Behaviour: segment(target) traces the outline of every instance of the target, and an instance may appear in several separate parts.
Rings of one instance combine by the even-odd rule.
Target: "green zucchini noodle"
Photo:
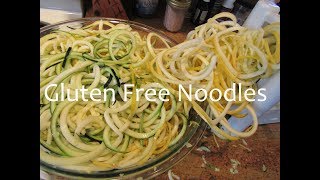
[[[147,37],[141,37],[139,33],[132,30],[130,26],[125,24],[114,24],[101,20],[83,28],[68,30],[56,30],[40,38],[40,82],[41,106],[40,111],[41,159],[46,162],[72,169],[93,170],[105,170],[117,168],[122,168],[134,165],[142,164],[157,155],[162,153],[181,139],[186,130],[188,113],[183,107],[181,102],[177,102],[175,96],[171,95],[167,96],[168,102],[157,100],[155,102],[147,101],[145,97],[140,94],[139,101],[135,100],[136,94],[128,95],[129,101],[123,101],[123,86],[118,83],[130,83],[144,89],[153,88],[158,91],[163,88],[147,70],[147,63],[162,50],[157,49],[147,42]],[[90,101],[67,101],[49,102],[44,95],[45,89],[51,84],[60,84],[64,83],[65,89],[69,89],[71,94],[75,97],[75,89],[85,86],[87,90],[111,88],[117,92],[116,102],[111,101],[111,96],[105,101],[96,102],[89,99],[89,94],[84,94]],[[166,48],[170,48],[167,42],[158,35],[150,33],[148,37],[149,41],[155,38],[162,40]],[[48,93],[52,98],[54,94],[61,95],[60,86],[50,89]]]
[[[249,30],[238,25],[234,16],[228,13],[221,13],[189,33],[186,40],[181,44],[171,47],[164,38],[154,33],[143,36],[126,24],[113,24],[107,21],[101,20],[80,28],[56,30],[40,38],[40,154],[41,160],[50,164],[70,169],[92,171],[118,169],[143,164],[169,149],[169,147],[177,143],[184,135],[188,126],[189,111],[192,107],[199,115],[219,136],[232,140],[252,135],[257,128],[257,118],[254,110],[244,97],[241,101],[229,102],[224,99],[217,102],[207,100],[208,104],[204,110],[197,101],[189,101],[183,96],[181,101],[178,100],[178,84],[186,86],[193,84],[192,97],[198,88],[209,90],[217,88],[224,92],[233,83],[242,84],[242,92],[249,88],[256,88],[256,80],[268,77],[280,68],[280,24],[272,24],[258,30]],[[64,99],[68,92],[75,99],[77,90],[83,86],[89,91],[95,89],[103,90],[109,87],[115,91],[115,101],[113,101],[111,93],[107,92],[107,100],[93,101],[87,92],[83,94],[88,101],[73,101],[69,99],[62,101],[49,101],[45,95],[46,89],[53,84],[59,85],[48,90],[50,98],[62,96],[61,87],[63,82],[64,88]],[[229,125],[225,115],[240,117],[247,116],[240,113],[245,107],[253,118],[253,125],[248,131],[238,132]],[[170,101],[161,101],[159,97],[154,101],[148,101],[142,92],[136,94],[136,88],[155,89],[158,93],[162,88],[166,88],[170,91],[169,95],[162,97]],[[134,84],[129,95],[127,102],[124,98],[124,84]],[[217,18],[228,17],[229,21],[218,22]],[[163,47],[159,48],[155,46],[156,41],[163,43]],[[232,136],[221,129],[222,126],[236,136]],[[204,93],[200,92],[198,97],[203,97]],[[103,98],[96,95],[95,99]],[[140,101],[135,101],[138,95]]]

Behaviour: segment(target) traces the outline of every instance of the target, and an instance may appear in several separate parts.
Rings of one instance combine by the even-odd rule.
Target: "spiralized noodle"
[[[220,90],[223,94],[234,82],[243,92],[249,88],[257,89],[256,85],[257,79],[270,77],[275,71],[279,70],[280,60],[280,23],[276,23],[268,25],[262,29],[256,30],[250,30],[237,24],[235,16],[230,13],[221,13],[208,20],[206,24],[201,25],[197,27],[187,35],[186,41],[174,47],[165,50],[158,54],[156,58],[149,63],[152,74],[162,82],[164,86],[177,95],[178,93],[178,85],[180,84],[187,88],[190,83],[197,87],[193,89],[193,97],[199,88],[203,88],[208,92],[215,88]],[[215,102],[207,98],[207,108],[203,109],[197,101],[191,101],[192,106],[203,120],[205,120],[215,133],[221,137],[231,140],[250,136],[257,130],[258,121],[254,110],[243,96],[241,101],[229,102],[223,97],[219,102]],[[250,112],[253,122],[252,128],[245,132],[239,132],[232,128],[225,117],[226,113],[238,117],[243,117],[247,115],[241,113],[245,108]],[[237,136],[232,136],[218,127],[225,127],[229,131]],[[223,17],[230,19],[219,23],[218,19]],[[218,93],[213,96],[218,98]],[[185,101],[188,98],[184,97]]]
[[[154,83],[155,78],[147,71],[147,62],[160,52],[160,48],[149,51],[150,46],[145,39],[153,37],[160,39],[158,35],[150,33],[147,37],[141,37],[139,33],[132,31],[130,26],[123,24],[114,25],[106,21],[98,21],[81,29],[69,30],[57,30],[45,36],[40,39],[40,77],[41,83],[40,133],[41,137],[40,144],[52,153],[47,153],[40,148],[41,160],[54,165],[62,166],[66,168],[84,170],[105,170],[126,167],[144,163],[152,157],[163,152],[182,138],[186,130],[188,113],[172,95],[168,95],[169,102],[160,101],[148,102],[142,92],[136,102],[136,94],[128,95],[128,101],[124,102],[123,87],[120,83],[130,83],[146,89],[153,88],[159,91],[163,86],[158,83]],[[89,94],[85,92],[85,97],[90,101],[67,101],[49,102],[44,95],[45,89],[51,84],[62,84],[70,90],[70,94],[74,98],[76,94],[75,90],[84,86],[90,91],[96,88],[101,89],[109,87],[114,89],[118,94],[116,102],[111,101],[111,96],[108,95],[107,103],[103,101],[95,102],[89,99]],[[55,94],[62,95],[59,91],[60,87],[49,89],[51,97]],[[166,49],[170,47],[164,39]],[[106,25],[109,29],[105,30]],[[69,54],[66,52],[70,49]]]
[[[249,88],[256,89],[256,80],[268,77],[280,68],[280,23],[275,23],[258,30],[249,30],[237,24],[234,16],[229,13],[221,13],[208,20],[206,24],[197,27],[189,33],[186,40],[178,45],[172,47],[160,36],[154,33],[150,33],[143,37],[126,24],[113,24],[107,21],[100,20],[81,28],[56,30],[40,38],[40,156],[42,161],[69,169],[84,170],[106,170],[131,166],[142,164],[164,152],[182,138],[188,126],[189,111],[192,107],[199,115],[213,130],[220,137],[232,140],[252,135],[257,129],[258,121],[255,113],[249,102],[244,98],[240,101],[227,101],[224,97],[219,101],[215,102],[207,99],[204,105],[194,100],[190,101],[184,95],[179,102],[177,97],[179,84],[187,88],[189,84],[193,85],[192,98],[200,87],[208,91],[217,88],[224,93],[233,83],[242,84],[242,92]],[[88,92],[84,95],[89,101],[72,101],[68,100],[55,102],[47,100],[44,94],[47,87],[52,84],[58,84],[58,87],[49,89],[48,94],[52,97],[56,94],[61,95],[60,89],[63,83],[66,88],[64,94],[69,93],[75,99],[76,89],[84,86],[89,90],[111,88],[116,92],[116,101],[112,101],[111,93],[107,93],[107,101],[94,102],[89,97]],[[253,126],[245,132],[238,132],[229,125],[225,115],[243,117],[247,114],[240,114],[245,107],[253,118]],[[171,94],[163,98],[170,99],[166,103],[158,99],[154,102],[148,101],[142,93],[138,94],[140,100],[136,101],[136,88],[154,88],[158,93],[161,88],[167,88]],[[128,95],[128,101],[124,100],[124,83],[134,84],[131,95]],[[157,42],[164,44],[163,48],[157,48],[153,45]],[[218,22],[218,18],[229,18],[230,20]],[[206,96],[202,91],[198,93],[200,98]],[[213,93],[214,98],[218,97],[218,93]],[[221,129],[222,125],[228,132]],[[103,97],[95,96],[97,100]],[[43,147],[50,152],[45,151]]]

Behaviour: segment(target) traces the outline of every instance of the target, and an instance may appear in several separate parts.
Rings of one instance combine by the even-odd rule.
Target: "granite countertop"
[[[210,129],[206,131],[205,135],[192,151],[180,162],[171,169],[173,173],[179,176],[182,180],[189,179],[214,179],[218,180],[233,179],[273,179],[271,180],[280,179],[280,123],[275,124],[261,125],[253,136],[245,139],[245,144],[242,140],[234,141],[226,141],[216,138],[219,148],[215,142]],[[236,167],[238,173],[233,174],[229,171],[232,167],[231,158],[241,163]],[[156,178],[156,180],[168,179],[167,171]],[[211,152],[202,151],[196,150],[201,146],[206,146]],[[207,163],[205,166],[202,157],[203,155]],[[219,168],[218,172],[215,168]]]
[[[280,179],[280,123],[276,123],[274,124],[260,125],[257,131],[253,136],[246,138],[244,143],[242,140],[230,142],[216,138],[219,145],[218,148],[211,133],[208,129],[204,137],[192,151],[192,152],[172,168],[172,172],[177,175],[182,179],[253,179]],[[195,26],[187,19],[184,23],[183,27],[179,32],[173,33],[166,31],[163,25],[163,20],[160,16],[148,19],[136,17],[133,21],[139,22],[150,26],[159,29],[179,43],[183,41],[190,30],[194,29]],[[236,168],[239,173],[232,174],[229,169],[232,168],[231,158],[241,163]],[[197,148],[203,145],[209,148],[211,152],[198,151]],[[168,179],[167,171],[161,175],[155,178],[157,180]],[[204,155],[207,165],[205,165],[202,156]],[[216,171],[216,167],[221,171]]]

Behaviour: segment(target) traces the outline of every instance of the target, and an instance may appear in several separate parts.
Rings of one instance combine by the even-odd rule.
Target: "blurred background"
[[[244,21],[255,5],[258,0],[40,0],[40,20],[43,24],[41,26],[75,18],[88,17],[107,17],[132,20],[138,20],[142,18],[147,19],[157,19],[163,22],[167,6],[171,6],[181,10],[183,3],[187,4],[187,7],[183,6],[187,10],[183,15],[184,22],[182,26],[190,22],[194,22],[191,24],[198,25],[204,23],[209,18],[220,12],[226,11],[234,13],[238,19],[240,24]],[[277,5],[280,6],[280,0],[276,0]],[[200,15],[204,19],[200,22],[199,20]]]

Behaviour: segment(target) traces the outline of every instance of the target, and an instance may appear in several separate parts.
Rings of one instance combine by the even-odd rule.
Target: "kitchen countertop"
[[[246,145],[241,140],[230,142],[216,138],[220,148],[218,148],[209,129],[205,134],[205,137],[196,146],[184,159],[172,168],[172,172],[177,175],[183,180],[188,179],[251,179],[280,179],[280,123],[276,123],[274,124],[260,125],[256,133],[252,136],[245,139]],[[190,30],[194,29],[195,26],[188,20],[185,21],[183,27],[180,31],[175,33],[169,32],[164,28],[162,16],[148,19],[136,17],[133,20],[153,27],[159,29],[179,43],[183,41]],[[237,166],[238,174],[232,174],[229,169],[232,168],[231,159],[237,160],[240,164]],[[209,148],[212,152],[199,151],[195,149],[203,145]],[[168,179],[167,171],[161,175],[155,178],[157,180]],[[204,155],[205,159],[209,165],[204,165],[202,157]],[[220,171],[215,171],[213,167],[217,167]]]
[[[179,176],[182,180],[189,179],[214,179],[218,180],[223,179],[270,179],[274,180],[276,179],[280,179],[280,123],[275,124],[261,125],[253,136],[245,139],[246,145],[240,140],[230,142],[216,138],[219,146],[218,148],[211,133],[208,129],[202,139],[191,152],[180,162],[171,169],[173,173]],[[237,166],[238,174],[232,174],[229,169],[232,168],[231,159],[239,161],[240,165]],[[168,179],[168,178],[167,171],[154,179],[158,180]],[[211,152],[199,151],[196,149],[203,145],[209,148]],[[202,157],[204,155],[206,161],[209,165],[205,165]],[[212,167],[220,168],[220,171],[216,171]],[[262,169],[264,165],[266,169]]]

